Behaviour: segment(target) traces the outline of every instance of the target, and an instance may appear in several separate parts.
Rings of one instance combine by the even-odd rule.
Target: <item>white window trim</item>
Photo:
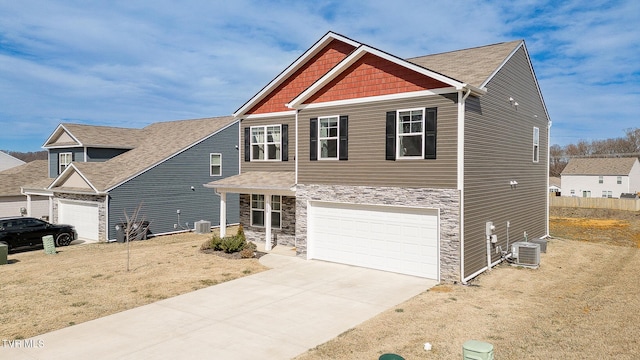
[[[265,228],[266,226],[255,225],[253,219],[253,211],[261,211],[264,213],[266,210],[266,196],[276,196],[280,198],[280,210],[273,210],[273,205],[271,208],[271,212],[273,217],[273,213],[279,213],[280,217],[280,227],[275,227],[271,226],[272,229],[282,229],[282,209],[283,205],[282,200],[283,196],[279,195],[252,194],[250,194],[250,200],[249,198],[250,206],[250,226],[258,228]],[[253,207],[253,197],[254,195],[263,197],[263,203],[265,207],[261,209]],[[263,215],[263,220],[267,221],[266,220],[266,215],[267,214]],[[273,197],[272,199],[272,205],[273,203]]]
[[[539,140],[539,128],[537,127],[533,127],[533,162],[535,163],[539,163],[540,156],[539,155],[540,151]]]
[[[425,129],[426,107],[421,108],[401,109],[396,111],[396,159],[400,160],[413,159],[424,159],[425,145]],[[400,112],[406,112],[409,111],[422,111],[422,122],[421,126],[422,130],[421,133],[409,133],[401,135],[400,129]],[[402,156],[401,153],[402,149],[400,141],[401,136],[414,136],[420,134],[422,139],[421,144],[421,155],[417,156]]]
[[[69,165],[72,161],[73,157],[72,152],[62,152],[58,154],[58,174],[61,174]],[[64,156],[68,156],[69,158],[69,162],[65,164],[64,163],[64,168],[63,170],[62,157]]]
[[[265,161],[276,162],[282,162],[282,124],[271,124],[273,125],[268,125],[250,126],[250,161],[253,162]],[[280,142],[268,142],[267,132],[267,128],[272,127],[278,127],[280,135]],[[268,159],[268,145],[278,144],[280,145],[279,149],[280,155],[278,159]],[[253,129],[257,128],[262,128],[264,136],[264,142],[260,143],[253,143]],[[254,145],[262,145],[264,150],[264,159],[255,159],[253,152]]]
[[[318,126],[317,147],[318,160],[339,160],[340,156],[340,115],[334,115],[332,116],[328,116],[318,117]],[[321,123],[323,119],[332,119],[334,118],[336,119],[337,127],[337,136],[333,137],[321,137]],[[335,157],[322,157],[322,148],[321,146],[322,140],[332,140],[335,139],[337,144],[336,155]]]
[[[210,158],[209,156],[210,162],[210,167],[209,165],[210,172],[210,176],[222,176],[222,154],[220,153],[210,153]],[[213,174],[213,168],[214,164],[212,163],[212,159],[214,155],[218,155],[220,160],[219,161],[219,174]]]

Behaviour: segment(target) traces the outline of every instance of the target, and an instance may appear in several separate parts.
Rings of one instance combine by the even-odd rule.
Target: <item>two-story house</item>
[[[330,31],[232,115],[240,120],[241,174],[205,184],[220,194],[223,204],[228,194],[240,193],[240,219],[250,240],[264,241],[266,250],[277,244],[294,245],[299,256],[449,281],[467,281],[501,260],[500,250],[507,250],[507,242],[521,240],[526,232],[530,238],[547,236],[548,143],[550,122],[524,41],[508,42],[440,54],[404,59]],[[493,222],[492,235],[497,235],[497,244],[487,241],[487,222]]]
[[[159,122],[140,129],[74,124],[60,124],[42,146],[49,152],[48,168],[49,176],[46,180],[23,186],[23,192],[28,196],[46,196],[49,200],[50,219],[54,222],[74,225],[80,237],[89,240],[104,241],[117,239],[117,224],[126,221],[125,211],[129,216],[140,206],[140,216],[150,223],[149,229],[154,235],[192,229],[195,221],[206,220],[217,226],[220,217],[219,201],[213,193],[202,188],[202,183],[238,174],[238,121],[229,116],[223,117],[179,121]],[[228,198],[229,222],[238,223],[238,196]]]
[[[638,158],[632,157],[627,158],[572,158],[562,172],[561,175],[563,191],[562,196],[593,197],[619,198],[622,193],[636,193],[640,192],[640,163]]]

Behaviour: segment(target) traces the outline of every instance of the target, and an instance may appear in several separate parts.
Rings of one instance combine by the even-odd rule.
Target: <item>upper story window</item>
[[[61,174],[69,165],[72,161],[72,153],[70,152],[66,152],[64,153],[60,153],[59,156],[59,169],[58,173]]]
[[[598,178],[598,182],[599,184],[603,184],[603,176],[599,176]]]
[[[222,174],[222,154],[218,153],[211,153],[210,156],[210,176],[221,176]]]
[[[348,116],[343,115],[341,116],[336,115],[314,118],[310,118],[310,160],[348,160]]]
[[[319,125],[319,134],[318,138],[319,152],[319,159],[338,159],[338,149],[339,145],[338,140],[338,116],[333,116],[331,117],[323,117],[318,119]]]
[[[437,108],[417,108],[415,109],[404,109],[395,111],[387,112],[386,127],[386,160],[407,159],[436,159],[436,153]]]
[[[277,125],[270,125],[246,127],[244,131],[244,143],[245,161],[288,161],[288,124],[279,124]]]
[[[538,164],[539,160],[539,128],[537,127],[533,127],[533,162]]]
[[[619,176],[617,178],[617,184],[622,184],[622,178],[623,177]]]

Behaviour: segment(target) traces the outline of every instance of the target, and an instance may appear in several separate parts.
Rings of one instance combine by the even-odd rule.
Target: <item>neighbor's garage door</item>
[[[98,203],[80,202],[60,201],[58,211],[58,223],[65,224],[69,224],[74,226],[80,238],[91,240],[99,240],[99,226]]]
[[[413,208],[319,202],[310,202],[308,209],[308,257],[311,258],[388,271],[424,277],[439,280],[438,213],[436,209]]]

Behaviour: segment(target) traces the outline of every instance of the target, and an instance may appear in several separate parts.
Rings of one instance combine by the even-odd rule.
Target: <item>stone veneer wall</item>
[[[306,255],[307,237],[307,201],[324,201],[376,205],[392,205],[440,209],[440,274],[442,282],[453,282],[460,281],[460,200],[458,189],[437,189],[357,186],[329,185],[305,185],[297,184],[296,189],[296,247],[298,255]]]
[[[295,246],[296,216],[296,197],[282,196],[281,215],[281,229],[272,228],[272,246],[278,245]],[[240,223],[242,224],[247,240],[257,242],[265,243],[265,229],[261,227],[254,227],[250,225],[250,213],[251,209],[250,205],[250,194],[240,194]]]
[[[98,202],[99,228],[99,242],[106,242],[106,230],[107,216],[106,201],[106,196],[72,194],[56,193],[54,196],[52,205],[53,209],[53,217],[52,221],[57,224],[58,220],[58,214],[59,200],[71,200],[89,202]]]

